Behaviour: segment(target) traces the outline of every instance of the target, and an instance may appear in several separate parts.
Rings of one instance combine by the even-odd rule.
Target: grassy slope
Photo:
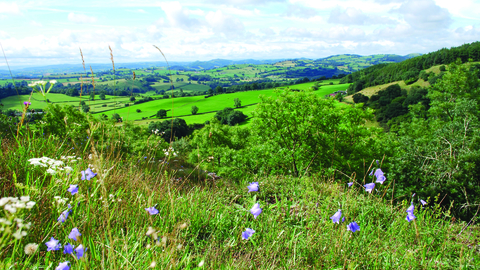
[[[182,161],[181,156],[167,164],[140,162],[135,159],[121,161],[115,158],[87,158],[88,153],[59,150],[60,141],[52,136],[44,140],[25,140],[13,141],[0,151],[0,170],[6,172],[16,172],[16,181],[11,177],[1,178],[1,191],[16,190],[11,195],[29,195],[31,200],[38,203],[30,210],[23,210],[25,222],[33,222],[26,237],[7,246],[0,254],[0,268],[5,269],[16,263],[28,269],[42,269],[50,265],[50,269],[68,260],[74,269],[146,269],[155,260],[158,269],[194,269],[203,261],[205,269],[452,269],[479,267],[480,257],[476,248],[479,231],[476,224],[463,231],[466,222],[453,221],[429,198],[426,207],[419,207],[419,198],[414,197],[416,221],[410,223],[405,220],[409,200],[402,203],[398,198],[381,199],[385,186],[379,185],[372,195],[364,191],[362,177],[349,189],[345,182],[319,176],[296,178],[281,176],[244,179],[237,183],[224,178],[216,181],[208,180],[208,176]],[[83,159],[70,165],[75,169],[68,177],[59,174],[55,177],[43,174],[46,168],[30,166],[27,160],[38,156],[33,153],[49,157],[76,155]],[[85,257],[78,261],[62,252],[66,242],[86,247]],[[54,204],[54,196],[61,196],[69,199],[72,211],[64,223],[57,223],[57,217],[67,208],[65,204]],[[90,165],[99,175],[88,181],[81,181],[79,173]],[[45,242],[52,237],[61,241],[62,250],[46,252]],[[39,243],[39,251],[30,257],[24,255],[23,248],[28,243]],[[335,225],[330,219],[340,207],[345,221]],[[260,191],[248,193],[246,187],[250,181],[259,181]],[[77,228],[82,235],[77,242],[67,238],[72,228]],[[258,202],[263,212],[255,220],[249,210]],[[355,234],[347,230],[347,224],[354,221],[361,227]],[[256,232],[246,241],[240,236],[249,227]],[[74,196],[65,190],[72,184],[78,185],[79,191]],[[157,215],[149,215],[144,209],[154,206],[160,211]],[[146,235],[149,227],[155,232],[154,237]],[[109,174],[103,171],[109,167]]]
[[[430,84],[422,79],[418,79],[415,83],[408,85],[406,85],[404,81],[400,81],[389,83],[387,84],[374,86],[363,89],[358,93],[361,93],[366,96],[370,97],[375,94],[379,91],[386,89],[389,86],[395,84],[399,84],[402,89],[410,90],[412,86],[428,87],[431,85]],[[439,69],[441,65],[437,65],[424,70],[428,73],[432,72],[436,74],[440,74],[440,69]],[[349,103],[353,103],[353,95],[350,95],[345,97],[345,102]],[[474,62],[471,64],[476,64],[480,63],[480,62]],[[444,65],[447,67],[447,72],[448,70],[448,65]]]

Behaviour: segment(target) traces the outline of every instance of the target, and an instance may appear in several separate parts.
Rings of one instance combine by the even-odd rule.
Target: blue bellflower
[[[59,222],[64,223],[68,217],[68,216],[71,211],[72,210],[68,211],[70,210],[67,210],[63,211],[60,215],[57,220]]]
[[[365,190],[365,191],[371,193],[375,186],[375,183],[369,183],[365,185],[364,184]]]
[[[67,254],[71,254],[73,252],[74,246],[69,243],[67,243],[64,247],[64,252],[62,253]]]
[[[82,175],[81,180],[89,180],[95,177],[97,174],[93,172],[90,168],[88,168],[84,171],[81,171],[81,172]]]
[[[353,182],[350,182],[346,184],[349,186],[347,187],[351,187],[353,184]]]
[[[417,217],[412,213],[408,213],[406,219],[408,222],[409,222],[415,219]]]
[[[349,230],[353,232],[358,231],[356,230],[360,230],[360,226],[355,222],[353,222],[347,225],[347,230]]]
[[[70,187],[66,190],[72,194],[70,195],[73,195],[77,193],[78,193],[78,185],[70,185]]]
[[[256,203],[251,209],[250,211],[253,215],[256,220],[257,216],[261,214],[262,213],[262,209],[260,208],[259,203]]]
[[[81,236],[81,235],[78,229],[77,228],[73,228],[68,237],[70,239],[75,240],[73,241],[78,241],[78,237]]]
[[[60,264],[54,269],[57,270],[69,270],[70,268],[69,264],[68,266],[69,261],[65,261],[67,262],[58,263]]]
[[[332,219],[333,223],[337,223],[338,224],[340,223],[340,219],[342,215],[341,210],[340,208],[332,217],[329,218]]]
[[[427,202],[421,199],[420,201],[423,206],[424,206],[428,203]]]
[[[386,176],[385,178],[383,171],[381,169],[377,169],[374,174],[377,180],[375,181],[381,184],[384,184],[382,183],[386,180]]]
[[[79,258],[83,257],[85,249],[84,251],[84,248],[82,244],[80,244],[75,250],[75,254],[77,257],[77,259],[81,259]]]
[[[60,245],[59,240],[54,239],[54,237],[51,237],[50,241],[49,241],[45,243],[47,247],[47,251],[55,251],[60,249],[61,247],[61,243]]]
[[[248,238],[252,236],[255,232],[253,229],[247,228],[245,232],[242,232],[242,239],[247,240],[248,240]]]
[[[154,215],[159,213],[159,211],[153,206],[149,208],[145,208],[145,209],[150,215]]]
[[[259,188],[259,183],[257,182],[251,182],[253,183],[249,183],[251,184],[247,186],[247,187],[249,191],[247,192],[258,192]]]

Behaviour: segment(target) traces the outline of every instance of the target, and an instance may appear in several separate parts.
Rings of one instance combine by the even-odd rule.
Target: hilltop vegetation
[[[3,100],[12,108],[22,102],[22,116],[0,114],[0,198],[0,251],[0,268],[16,267],[28,269],[55,267],[123,269],[128,268],[237,269],[241,268],[272,269],[331,269],[335,268],[386,269],[478,268],[480,260],[478,213],[480,198],[480,70],[472,63],[463,64],[460,59],[447,65],[428,68],[435,78],[427,89],[417,84],[423,79],[403,84],[393,83],[368,96],[358,92],[352,97],[356,104],[345,104],[339,91],[353,88],[339,82],[348,78],[324,79],[297,78],[289,81],[246,81],[241,85],[210,88],[204,93],[177,91],[159,93],[159,89],[123,96],[111,96],[104,93],[69,97],[62,101],[65,94],[41,92],[31,96],[10,96]],[[141,80],[163,76],[159,69],[153,71]],[[285,69],[296,64],[293,60],[275,63]],[[41,113],[31,111],[36,101],[44,106]],[[176,79],[192,78],[178,71]],[[274,89],[263,89],[270,83],[279,85]],[[107,80],[97,87],[111,87]],[[201,82],[204,71],[194,76]],[[47,82],[35,86],[46,90]]]

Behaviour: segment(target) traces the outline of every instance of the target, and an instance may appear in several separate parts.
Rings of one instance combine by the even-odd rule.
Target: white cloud
[[[217,33],[221,33],[230,38],[242,36],[245,34],[245,28],[242,22],[237,18],[230,15],[224,14],[222,11],[218,10],[215,12],[210,12],[206,15],[206,19],[210,27]]]
[[[30,23],[32,26],[39,27],[43,27],[42,23],[35,21],[31,20],[33,21],[30,21]]]
[[[94,17],[89,16],[82,14],[76,14],[72,12],[68,14],[68,20],[75,23],[80,24],[89,24],[94,23],[98,20]]]
[[[318,11],[316,9],[308,8],[298,4],[289,4],[286,6],[286,10],[283,14],[284,16],[289,17],[309,18],[314,17],[318,15]]]
[[[186,30],[193,31],[204,24],[202,21],[192,16],[192,15],[196,15],[200,12],[196,11],[192,11],[187,9],[184,9],[182,5],[177,1],[173,2],[169,2],[161,3],[161,9],[165,12],[169,25],[170,26]],[[164,22],[162,19],[158,22]]]
[[[367,15],[359,9],[352,8],[348,8],[344,10],[338,7],[331,11],[328,21],[330,23],[349,25],[353,25],[376,24],[393,24],[397,22],[393,20],[384,16],[372,15]]]
[[[17,4],[15,3],[4,2],[0,2],[0,13],[7,14],[21,14],[20,10]]]
[[[409,0],[401,5],[398,9],[393,11],[403,14],[405,21],[415,28],[425,30],[438,30],[446,28],[453,22],[451,15],[447,9],[439,7],[433,0]]]
[[[208,2],[218,4],[230,5],[237,6],[245,6],[254,5],[256,6],[261,5],[265,5],[271,3],[278,3],[287,2],[287,0],[208,0]]]

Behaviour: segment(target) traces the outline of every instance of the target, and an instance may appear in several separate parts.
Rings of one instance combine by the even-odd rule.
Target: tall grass
[[[196,164],[188,164],[183,157],[188,153],[167,154],[162,161],[149,158],[159,151],[162,144],[154,134],[149,139],[152,146],[148,151],[129,156],[119,151],[116,142],[131,140],[122,130],[91,121],[87,129],[88,141],[76,141],[69,136],[43,135],[40,126],[37,131],[26,130],[12,139],[3,139],[0,148],[0,197],[14,197],[27,196],[37,204],[31,209],[18,208],[14,214],[4,207],[0,216],[14,223],[10,225],[4,219],[0,223],[0,269],[55,269],[60,263],[68,261],[73,269],[194,269],[198,268],[215,269],[427,269],[476,268],[480,266],[478,225],[457,221],[451,217],[448,209],[439,208],[441,198],[424,198],[428,203],[422,207],[417,197],[401,202],[384,198],[381,192],[366,193],[363,187],[366,178],[351,176],[356,184],[349,188],[330,175],[322,174],[300,177],[259,175],[236,182],[226,178],[211,177]],[[43,156],[60,160],[73,169],[68,172],[57,169],[54,175],[47,173],[47,168],[30,164],[29,159]],[[84,256],[79,259],[73,255],[62,252],[66,243],[87,248]],[[13,236],[19,221],[14,218],[20,218],[22,223],[32,223],[27,235],[17,239]],[[63,247],[56,251],[47,251],[46,243],[52,237],[59,240]],[[415,222],[406,222],[406,210],[411,203],[416,204]],[[346,220],[336,225],[330,218],[339,208]],[[246,187],[250,181],[259,182],[260,191],[248,193]],[[255,219],[249,211],[256,202],[264,211]],[[72,228],[77,228],[82,235],[77,241],[68,238]],[[24,249],[30,242],[40,245],[33,253],[27,254]],[[97,175],[89,180],[81,180],[88,167]],[[355,221],[361,228],[356,232],[347,231],[347,224]],[[241,238],[247,227],[256,231],[247,241]],[[71,210],[65,222],[58,221],[60,215]],[[158,214],[151,215],[145,210],[152,207],[158,208]],[[72,195],[68,190],[73,185],[78,185],[78,193]]]

